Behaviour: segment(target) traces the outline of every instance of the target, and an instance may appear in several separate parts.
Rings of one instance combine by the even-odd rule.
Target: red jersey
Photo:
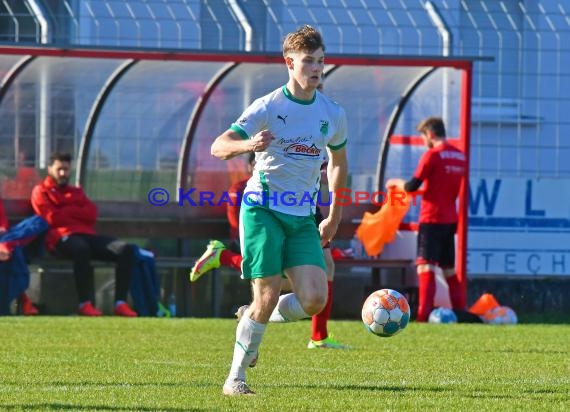
[[[456,202],[463,179],[466,173],[466,161],[464,152],[445,142],[428,150],[421,158],[414,174],[415,178],[423,181],[424,192],[422,197],[419,221],[421,223],[457,223],[458,219],[456,207]]]
[[[226,212],[230,227],[230,241],[234,241],[239,239],[239,217],[241,202],[243,195],[248,179],[244,179],[244,180],[237,182],[230,186],[228,193],[231,203],[227,203],[227,207]]]
[[[88,234],[95,234],[94,226],[97,218],[97,207],[85,194],[82,188],[70,185],[58,186],[52,178],[49,176],[33,188],[31,202],[35,213],[44,218],[50,226],[46,236],[46,244],[48,249],[52,250],[61,238],[75,233]]]

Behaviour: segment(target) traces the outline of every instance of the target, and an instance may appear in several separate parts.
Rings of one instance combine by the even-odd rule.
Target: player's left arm
[[[321,244],[324,245],[328,242],[332,241],[337,231],[339,225],[342,219],[342,203],[337,201],[337,196],[341,189],[346,188],[348,164],[346,153],[346,149],[344,146],[335,150],[327,148],[329,159],[327,170],[329,189],[332,194],[332,197],[328,217],[323,220],[319,226],[321,238]]]

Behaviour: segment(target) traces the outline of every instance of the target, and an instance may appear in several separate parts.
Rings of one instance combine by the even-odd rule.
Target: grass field
[[[228,319],[145,319],[57,317],[0,317],[2,362],[0,368],[0,410],[145,411],[305,411],[433,410],[450,411],[570,410],[570,325],[532,325],[498,326],[464,324],[448,325],[411,324],[401,334],[391,338],[379,338],[367,333],[357,321],[332,321],[330,327],[338,339],[352,345],[354,349],[343,351],[305,349],[310,328],[309,322],[270,325],[265,336],[258,365],[248,373],[248,383],[258,394],[252,397],[227,398],[221,395],[221,388],[230,364],[236,322]]]

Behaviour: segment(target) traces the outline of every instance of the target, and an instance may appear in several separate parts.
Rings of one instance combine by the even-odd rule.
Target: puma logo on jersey
[[[280,115],[278,115],[277,118],[283,121],[284,125],[286,125],[286,119],[288,116],[289,115],[285,115],[284,117]]]

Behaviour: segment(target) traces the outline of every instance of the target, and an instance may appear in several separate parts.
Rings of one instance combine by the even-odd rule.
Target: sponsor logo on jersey
[[[312,137],[297,137],[293,138],[280,138],[277,142],[278,144],[283,145],[299,144],[307,142],[307,143],[312,141]]]
[[[286,117],[287,119],[288,115],[283,116],[279,115],[277,115],[277,119],[281,120],[282,121],[285,126],[286,124]]]
[[[465,156],[463,152],[450,150],[444,150],[439,153],[440,158],[445,159],[449,159],[465,161]]]
[[[310,145],[298,143],[289,145],[285,149],[286,155],[290,157],[320,157],[321,150],[314,144]]]

